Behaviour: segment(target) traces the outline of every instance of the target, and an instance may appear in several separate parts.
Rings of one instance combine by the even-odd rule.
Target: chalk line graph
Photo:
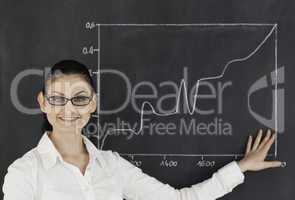
[[[195,111],[197,104],[198,91],[199,87],[201,81],[220,79],[224,76],[227,70],[231,64],[245,61],[249,59],[258,52],[268,39],[274,34],[275,40],[275,50],[274,54],[275,58],[275,108],[275,131],[277,131],[277,77],[277,31],[278,27],[277,24],[264,24],[242,23],[238,24],[94,24],[98,28],[97,33],[98,40],[97,45],[97,49],[94,49],[97,53],[98,72],[92,72],[97,76],[98,94],[100,94],[99,88],[100,88],[100,34],[100,27],[105,26],[269,26],[272,28],[270,30],[261,42],[250,53],[243,57],[233,59],[227,62],[224,67],[221,73],[216,75],[202,78],[197,80],[195,87],[195,91],[193,97],[192,109],[190,107],[189,100],[186,83],[184,79],[181,80],[176,100],[176,107],[174,112],[165,113],[161,113],[157,112],[152,104],[148,101],[144,101],[141,105],[141,110],[139,119],[140,123],[138,130],[130,129],[114,129],[108,130],[106,134],[101,138],[97,138],[102,142],[98,144],[98,148],[103,149],[105,143],[109,135],[113,132],[125,131],[135,135],[139,135],[143,128],[144,118],[144,114],[147,107],[151,110],[152,114],[161,117],[170,116],[178,114],[180,109],[179,107],[182,91],[183,89],[184,95],[184,100],[188,110],[188,115],[193,115]],[[216,157],[223,156],[237,157],[241,157],[245,154],[131,154],[134,156],[178,156],[183,157],[190,156],[210,156]],[[267,155],[268,157],[273,156],[277,157],[278,151],[277,144],[278,146],[278,137],[276,134],[275,143],[275,149],[273,155],[272,153]],[[130,155],[130,153],[126,154],[121,152],[120,155]],[[98,102],[98,107],[97,109],[99,114],[100,106]],[[99,118],[99,115],[92,115],[95,117]]]

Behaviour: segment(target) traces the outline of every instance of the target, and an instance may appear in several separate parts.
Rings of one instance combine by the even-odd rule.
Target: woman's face
[[[48,121],[52,126],[54,130],[58,130],[68,132],[79,132],[86,125],[89,120],[91,115],[96,109],[96,95],[93,91],[90,85],[81,76],[77,75],[60,75],[53,80],[48,80],[46,84],[46,95],[40,92],[38,96],[38,101],[40,105],[41,110],[46,113]],[[64,97],[70,99],[76,97],[73,101],[77,105],[73,105],[71,101],[69,101],[64,105],[60,105],[64,102]]]

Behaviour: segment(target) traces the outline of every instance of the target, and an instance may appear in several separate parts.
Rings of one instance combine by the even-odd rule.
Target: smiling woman
[[[247,144],[245,156],[242,160],[231,162],[214,173],[212,177],[200,183],[193,185],[189,188],[176,189],[142,172],[140,168],[133,165],[123,158],[117,152],[98,150],[82,133],[82,128],[86,125],[97,106],[97,99],[93,82],[86,66],[76,61],[70,60],[65,60],[54,65],[45,79],[43,91],[39,92],[37,99],[49,127],[45,127],[44,133],[37,146],[13,162],[8,168],[3,187],[4,200],[50,200],[54,199],[71,200],[96,200],[100,199],[107,200],[119,200],[123,199],[142,200],[212,200],[220,197],[230,192],[238,185],[244,182],[244,172],[249,170],[256,171],[272,167],[279,167],[282,163],[278,161],[265,161],[266,156],[275,138],[275,134],[271,135],[270,129],[263,139],[261,129],[253,144],[251,135]]]
[[[64,60],[55,64],[51,69],[45,76],[45,78],[42,92],[39,93],[38,98],[38,103],[43,102],[46,98],[48,102],[51,106],[50,108],[52,112],[49,112],[46,117],[46,112],[43,111],[44,108],[43,103],[40,104],[40,107],[43,112],[44,121],[42,131],[52,131],[52,125],[51,125],[54,121],[58,122],[58,118],[64,122],[72,122],[76,120],[83,116],[74,114],[73,116],[62,116],[66,113],[60,113],[54,120],[54,113],[59,112],[58,108],[61,108],[67,104],[70,99],[73,106],[80,107],[80,111],[83,106],[87,106],[91,101],[94,96],[95,99],[96,88],[86,66],[81,63],[77,62],[73,60]],[[73,97],[69,99],[65,93],[70,93],[68,94]],[[53,120],[50,124],[48,120]],[[67,111],[69,109],[63,109]]]

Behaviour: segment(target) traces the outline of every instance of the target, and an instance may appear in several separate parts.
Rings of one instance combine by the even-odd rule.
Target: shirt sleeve
[[[115,153],[117,162],[118,170],[120,173],[120,181],[122,182],[123,192],[124,198],[131,200],[161,200],[165,199],[174,200],[214,200],[232,191],[234,187],[244,182],[244,175],[241,170],[236,161],[233,161],[221,168],[216,172],[208,179],[204,181],[194,185],[180,189],[176,189],[169,185],[165,184],[154,178],[144,173],[143,173],[141,169],[135,166],[125,159],[120,156],[117,152],[113,152]]]
[[[8,167],[8,168],[7,172],[4,178],[4,183],[2,189],[4,196],[3,200],[32,200],[34,199],[33,190],[32,178],[29,178],[32,170],[32,166],[30,165],[29,161],[24,158],[20,158],[16,160]]]

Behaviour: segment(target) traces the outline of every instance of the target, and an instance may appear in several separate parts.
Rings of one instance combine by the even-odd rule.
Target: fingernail
[[[272,136],[275,141],[277,135],[276,134],[275,132]]]
[[[281,167],[286,167],[287,163],[286,165],[286,162],[281,162]]]

